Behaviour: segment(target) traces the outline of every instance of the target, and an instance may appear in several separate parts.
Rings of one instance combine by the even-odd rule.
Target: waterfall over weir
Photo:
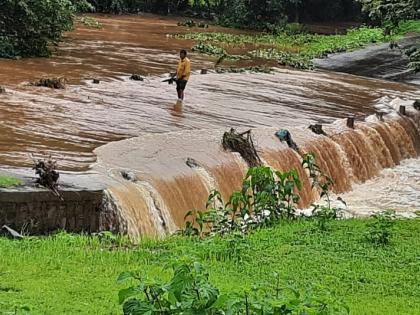
[[[183,225],[185,212],[192,209],[204,209],[207,198],[211,190],[218,189],[226,200],[233,191],[239,189],[247,169],[246,163],[235,153],[223,151],[220,143],[224,130],[199,131],[166,133],[161,135],[152,134],[112,143],[99,148],[95,152],[99,158],[95,169],[114,179],[114,184],[107,191],[107,208],[116,214],[112,227],[116,231],[127,233],[134,237],[143,235],[162,236],[173,232]],[[331,176],[334,181],[333,191],[337,194],[351,191],[355,185],[359,185],[378,176],[383,169],[397,167],[404,159],[417,158],[420,154],[420,112],[411,105],[407,106],[407,115],[401,115],[394,109],[387,108],[388,114],[380,120],[375,115],[367,117],[364,121],[357,121],[354,129],[347,128],[345,119],[323,126],[327,136],[313,134],[306,126],[289,128],[294,140],[303,152],[315,152],[317,162],[325,173]],[[318,194],[311,189],[309,179],[301,164],[301,156],[276,138],[274,134],[277,129],[271,128],[253,129],[254,140],[258,151],[265,163],[278,170],[284,171],[294,168],[299,172],[303,185],[300,194],[301,198],[300,207],[305,208],[318,199]],[[129,180],[122,178],[121,171],[133,173],[133,177]]]

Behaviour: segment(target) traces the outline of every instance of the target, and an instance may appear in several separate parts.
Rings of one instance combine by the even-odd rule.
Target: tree
[[[362,10],[367,13],[370,19],[376,23],[379,24],[387,25],[392,27],[397,26],[400,21],[404,20],[415,19],[420,17],[420,0],[356,0],[362,4]]]
[[[73,18],[77,8],[81,8],[85,0],[78,0],[73,3],[71,0],[0,0],[0,57],[4,57],[9,58],[19,56],[23,57],[36,56],[48,56],[50,53],[48,47],[50,43],[59,41],[62,37],[63,32],[71,29],[73,25]]]

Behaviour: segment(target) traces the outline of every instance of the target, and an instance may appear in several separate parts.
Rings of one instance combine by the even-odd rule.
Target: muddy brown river
[[[420,98],[418,86],[325,71],[300,71],[278,67],[270,74],[256,73],[218,74],[213,71],[215,59],[201,55],[191,54],[193,72],[186,91],[186,99],[182,110],[174,108],[176,100],[175,87],[162,82],[176,66],[179,50],[194,45],[191,41],[175,39],[169,35],[189,31],[176,25],[175,19],[152,16],[95,16],[104,28],[94,29],[79,26],[56,48],[52,58],[38,58],[19,60],[0,60],[0,85],[6,87],[6,93],[0,94],[0,165],[8,167],[32,167],[32,157],[53,155],[62,170],[83,171],[91,167],[100,155],[98,168],[120,182],[121,186],[111,190],[129,224],[126,232],[136,235],[172,233],[181,223],[186,210],[203,206],[210,189],[219,188],[226,196],[239,185],[246,166],[234,155],[221,152],[219,144],[221,132],[232,127],[240,129],[258,128],[257,146],[267,164],[280,169],[300,166],[299,157],[273,138],[274,131],[283,128],[292,129],[298,142],[308,151],[316,151],[320,158],[320,164],[338,182],[335,192],[340,193],[351,190],[379,175],[386,179],[388,175],[381,173],[383,169],[399,165],[403,159],[412,158],[408,166],[418,170],[417,156],[420,151],[419,123],[410,118],[388,122],[384,125],[363,125],[354,133],[347,133],[340,119],[355,115],[359,122],[378,111],[383,100]],[[69,82],[66,89],[58,90],[33,86],[29,83],[40,77],[64,76]],[[316,137],[306,129],[313,122],[332,123],[338,121],[340,126],[328,139]],[[134,170],[142,182],[136,186],[125,184],[118,173],[119,169]],[[193,171],[184,166],[186,157],[193,157],[203,164],[204,168]],[[309,205],[315,198],[307,179],[302,206]],[[415,189],[406,208],[420,207]],[[134,73],[146,76],[143,82],[128,79]],[[417,170],[408,181],[417,187],[419,181]],[[240,65],[261,64],[262,60],[254,60]],[[129,138],[134,140],[113,144],[108,143]],[[209,74],[199,74],[202,68],[209,69]],[[223,29],[211,28],[207,31],[228,31]],[[93,78],[100,79],[99,85],[92,83]],[[304,171],[300,169],[301,176],[305,177]],[[405,177],[408,171],[400,171]],[[348,197],[357,200],[354,194]]]
[[[96,29],[81,27],[66,35],[65,41],[57,47],[52,59],[40,58],[17,60],[0,60],[0,85],[5,86],[8,93],[0,95],[0,164],[15,166],[27,166],[32,164],[29,154],[51,155],[60,161],[61,169],[82,170],[88,168],[95,160],[93,149],[108,142],[149,133],[164,133],[169,131],[194,130],[199,133],[209,129],[235,127],[284,126],[320,121],[326,122],[351,114],[366,115],[374,112],[373,105],[382,96],[410,96],[419,92],[411,86],[341,74],[322,72],[303,72],[278,68],[273,74],[217,74],[199,75],[198,71],[203,68],[212,68],[214,60],[201,55],[191,54],[194,73],[187,88],[185,106],[182,113],[172,110],[177,97],[173,87],[160,81],[176,67],[178,49],[191,47],[193,42],[171,38],[166,35],[188,31],[184,28],[177,27],[175,19],[152,17],[104,17],[96,17],[104,28]],[[30,86],[30,82],[40,77],[64,76],[71,84],[64,90],[55,90]],[[148,76],[144,82],[129,81],[129,76],[132,72]],[[101,84],[91,84],[92,78],[100,78]]]

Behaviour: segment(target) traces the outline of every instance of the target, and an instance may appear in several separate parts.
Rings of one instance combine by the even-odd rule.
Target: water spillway
[[[98,163],[96,167],[100,172],[105,172],[119,183],[108,189],[109,197],[114,200],[115,211],[127,218],[121,231],[135,236],[145,235],[161,236],[174,231],[182,226],[186,211],[193,209],[203,209],[211,189],[219,189],[226,200],[231,193],[241,187],[242,180],[247,168],[245,161],[236,153],[224,151],[221,147],[222,130],[214,130],[203,135],[195,132],[177,132],[139,137],[108,144],[94,151],[98,156]],[[370,116],[364,121],[357,122],[354,129],[347,128],[345,118],[323,127],[328,136],[314,134],[304,126],[288,128],[302,151],[315,153],[317,162],[325,173],[331,176],[334,181],[333,192],[337,194],[345,193],[362,184],[379,176],[384,169],[396,167],[407,159],[418,159],[420,152],[420,112],[411,107],[405,116],[392,112],[384,117],[384,121],[379,120],[376,116]],[[297,169],[303,183],[300,207],[304,209],[319,198],[317,192],[311,189],[308,176],[301,166],[301,156],[274,137],[275,128],[255,128],[253,132],[260,156],[269,166],[282,171]],[[123,179],[120,172],[131,172],[135,181]],[[192,158],[197,166],[192,167],[186,162]]]
[[[364,196],[359,188],[368,183],[377,188],[375,180],[381,183],[400,182],[404,178],[409,191],[420,191],[418,166],[418,136],[419,117],[410,109],[407,116],[400,116],[389,107],[393,98],[409,100],[420,99],[419,86],[326,71],[299,71],[277,67],[270,73],[216,73],[212,71],[215,61],[212,57],[191,53],[193,72],[186,93],[186,100],[182,112],[173,108],[176,98],[175,87],[161,82],[175,68],[179,49],[191,47],[193,42],[167,36],[189,31],[178,27],[176,19],[151,16],[95,16],[104,26],[100,29],[91,29],[81,26],[66,35],[51,58],[33,58],[18,60],[0,60],[0,84],[7,91],[0,94],[0,168],[28,168],[33,166],[32,157],[51,157],[57,160],[61,173],[74,172],[84,174],[93,168],[100,186],[92,190],[91,182],[77,181],[79,187],[65,187],[65,175],[61,183],[63,188],[69,190],[69,205],[63,205],[44,191],[34,191],[31,198],[16,199],[14,192],[0,190],[0,225],[15,223],[17,228],[34,219],[48,221],[38,225],[45,232],[63,228],[79,232],[107,229],[136,236],[145,235],[159,236],[171,233],[182,225],[185,212],[191,209],[202,209],[211,189],[219,189],[226,200],[232,191],[240,187],[247,165],[238,154],[222,151],[220,141],[223,133],[233,127],[242,131],[252,128],[259,154],[265,163],[279,170],[297,169],[303,181],[300,207],[305,208],[319,196],[312,190],[298,154],[274,137],[274,132],[282,128],[289,129],[302,151],[315,153],[321,166],[335,181],[334,191],[338,194],[355,191]],[[62,76],[69,80],[66,88],[59,90],[32,86],[30,82],[45,76]],[[414,193],[397,197],[389,191],[399,191],[389,186],[385,191],[409,212],[420,206]],[[306,127],[314,123],[323,123],[328,137],[315,135]],[[357,122],[355,131],[347,128],[344,119],[355,114]],[[141,82],[128,79],[133,72],[147,78]],[[381,123],[374,115],[378,111],[390,114]],[[260,60],[240,61],[240,66],[259,65]],[[73,198],[73,191],[94,191],[80,194],[83,199]],[[208,31],[229,32],[233,31],[212,26]],[[382,203],[372,197],[369,209]],[[199,75],[202,67],[209,70],[207,75]],[[98,196],[103,190],[103,202],[98,203]],[[349,195],[350,200],[360,200],[354,195]],[[94,84],[92,78],[98,79],[100,83]],[[89,199],[86,208],[82,204]],[[196,162],[187,164],[188,159]]]

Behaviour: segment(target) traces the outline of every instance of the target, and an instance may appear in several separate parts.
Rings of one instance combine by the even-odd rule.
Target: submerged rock
[[[308,128],[313,132],[316,134],[320,135],[324,135],[327,136],[327,135],[324,131],[321,124],[313,124],[315,125],[310,125]]]
[[[121,170],[121,175],[124,179],[128,181],[135,182],[137,181],[137,177],[133,172],[129,171],[127,171],[123,170],[122,172]]]
[[[51,78],[43,78],[38,81],[32,83],[32,85],[37,86],[47,87],[57,89],[64,89],[66,86],[67,80],[63,77],[55,77]]]
[[[130,80],[139,81],[144,81],[144,78],[140,75],[136,74],[132,74],[130,78]]]

